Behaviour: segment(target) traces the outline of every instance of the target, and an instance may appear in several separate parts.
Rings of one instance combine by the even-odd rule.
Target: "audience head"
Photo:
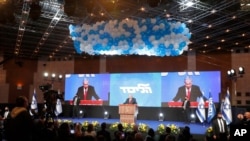
[[[118,129],[119,131],[123,131],[123,126],[120,122],[118,125]]]
[[[155,135],[154,129],[153,128],[149,128],[148,133],[149,136],[154,137]]]
[[[28,101],[27,97],[23,96],[19,96],[18,98],[17,96],[16,102],[16,106],[19,107],[23,107],[27,108],[29,104]]]
[[[171,133],[171,128],[167,126],[166,129],[166,133],[169,133],[167,134]]]
[[[106,122],[103,122],[101,125],[101,129],[105,130],[107,125],[106,126]]]

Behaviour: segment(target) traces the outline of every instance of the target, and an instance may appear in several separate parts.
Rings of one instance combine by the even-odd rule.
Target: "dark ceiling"
[[[68,25],[73,24],[80,24],[85,23],[92,24],[102,20],[106,21],[116,19],[132,18],[136,19],[158,17],[184,22],[190,30],[192,34],[191,41],[189,45],[189,49],[197,53],[224,52],[247,52],[250,48],[250,6],[242,5],[240,0],[190,0],[197,3],[190,7],[185,6],[181,4],[187,0],[7,0],[4,4],[4,0],[0,0],[0,51],[6,58],[11,57],[35,59],[58,59],[67,60],[76,57],[85,57],[89,54],[77,54],[74,49],[73,43],[69,35]],[[142,7],[146,9],[143,12]]]

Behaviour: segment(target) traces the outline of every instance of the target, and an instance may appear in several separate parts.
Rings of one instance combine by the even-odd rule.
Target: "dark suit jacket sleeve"
[[[123,104],[128,104],[129,102],[129,98],[127,98]]]
[[[186,95],[185,88],[186,87],[183,86],[179,87],[177,93],[173,99],[173,101],[180,101],[178,100],[184,101],[185,95]]]
[[[76,96],[77,94],[79,98],[82,99],[83,99],[83,86],[80,86],[77,91]]]
[[[97,95],[97,94],[94,87],[89,85],[88,90],[88,100],[91,100],[92,96],[93,97],[97,100],[101,98]],[[90,97],[89,98],[89,96],[90,96]]]
[[[137,104],[136,98],[133,98],[133,104]]]
[[[197,101],[198,96],[199,97],[202,97],[203,96],[201,91],[199,87],[200,86],[192,85],[191,92],[190,101]]]

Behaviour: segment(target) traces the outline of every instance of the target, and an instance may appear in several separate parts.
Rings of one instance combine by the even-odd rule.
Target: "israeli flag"
[[[226,94],[224,102],[221,108],[222,112],[221,110],[222,116],[222,117],[226,122],[228,126],[232,121],[232,113],[231,109],[230,96],[228,88],[227,90],[227,94]]]
[[[196,114],[202,124],[206,119],[205,110],[205,106],[203,97],[200,97],[199,100],[198,106],[196,110]]]
[[[38,113],[38,107],[37,102],[36,91],[34,88],[34,93],[33,94],[31,103],[30,108],[30,115],[33,116],[33,112],[32,114],[31,110],[34,111],[36,112],[34,113]]]
[[[56,107],[55,114],[57,116],[62,113],[62,104],[60,99],[57,99]]]
[[[209,124],[214,117],[216,113],[215,103],[214,105],[213,101],[212,96],[210,91],[209,95],[209,99],[208,112],[207,117],[207,121]]]

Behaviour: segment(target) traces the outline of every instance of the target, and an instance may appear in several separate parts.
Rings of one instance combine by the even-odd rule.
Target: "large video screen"
[[[192,83],[190,101],[194,103],[197,103],[201,97],[206,101],[209,97],[210,94],[214,102],[217,103],[219,102],[219,95],[221,91],[221,76],[220,71],[201,71],[197,72],[161,72],[139,73],[123,73],[101,74],[67,74],[65,82],[65,101],[72,101],[74,96],[78,95],[82,102],[79,104],[86,105],[102,105],[117,106],[124,103],[131,94],[136,100],[138,106],[143,107],[174,107],[182,102],[186,94],[185,92],[184,83],[186,78],[190,79]],[[90,96],[84,97],[85,93],[84,86],[86,79],[89,86],[88,90],[90,94],[87,94]]]

